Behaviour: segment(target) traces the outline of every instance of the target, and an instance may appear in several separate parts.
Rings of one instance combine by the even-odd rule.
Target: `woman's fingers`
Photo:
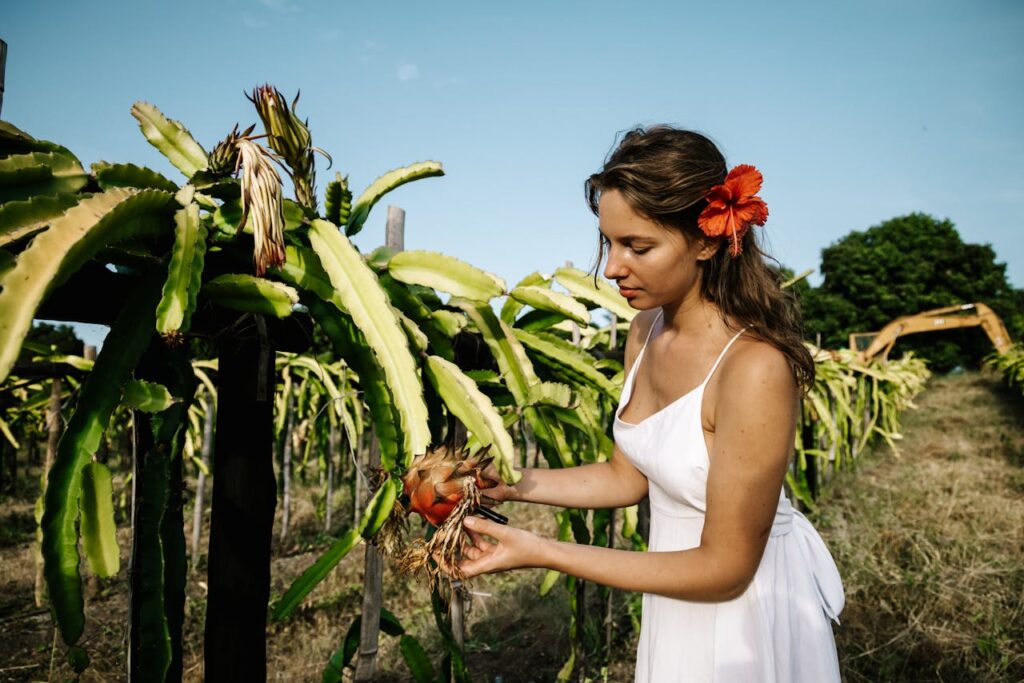
[[[492,460],[482,472],[483,478],[490,481],[501,483],[502,480],[496,466]]]
[[[478,575],[502,570],[496,564],[496,556],[499,551],[497,546],[493,546],[489,551],[482,550],[475,548],[467,548],[459,564],[460,571],[468,578]]]
[[[528,566],[541,566],[536,564],[536,544],[540,541],[535,535],[513,527],[502,525],[486,519],[470,516],[465,518],[463,524],[472,541],[472,546],[466,546],[459,569],[469,576],[485,573],[498,572]]]
[[[484,537],[489,536],[500,542],[505,530],[504,526],[482,518],[467,516],[463,523],[464,528],[473,543],[464,547],[459,567],[467,578],[501,569],[497,565],[497,556],[502,552],[498,544],[491,542]]]
[[[482,483],[481,489],[484,499],[483,504],[489,506],[510,499],[510,495],[513,491],[501,478],[496,467],[492,461],[483,471],[480,476]]]
[[[459,564],[459,568],[465,578],[470,579],[483,573],[477,565],[476,561],[470,560],[462,560]]]
[[[503,540],[507,531],[507,527],[483,518],[472,516],[467,516],[463,523],[465,528],[471,532],[475,532],[479,534],[484,534],[498,540],[499,542]]]
[[[469,529],[465,529],[471,540],[473,546],[481,550],[486,550],[494,546],[484,539],[482,535]]]

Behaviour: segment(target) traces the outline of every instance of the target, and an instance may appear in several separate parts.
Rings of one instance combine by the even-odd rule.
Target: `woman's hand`
[[[517,493],[514,486],[504,483],[495,466],[492,461],[482,472],[482,477],[485,481],[496,482],[491,486],[480,489],[484,505],[490,505],[507,501],[516,500]]]
[[[463,524],[472,541],[472,545],[465,546],[459,566],[467,578],[486,573],[499,572],[517,568],[541,566],[542,550],[546,540],[528,531],[503,525],[482,518],[467,516]],[[496,543],[486,539],[485,536],[491,537]]]

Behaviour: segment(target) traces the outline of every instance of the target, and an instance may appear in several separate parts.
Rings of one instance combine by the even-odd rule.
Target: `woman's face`
[[[680,231],[665,228],[636,212],[617,190],[608,190],[601,193],[599,204],[599,228],[607,246],[607,258],[603,275],[618,284],[621,293],[634,309],[645,310],[680,301],[689,294],[697,295],[700,275],[697,262],[710,257],[715,251],[714,245],[708,245],[696,240],[687,240]]]

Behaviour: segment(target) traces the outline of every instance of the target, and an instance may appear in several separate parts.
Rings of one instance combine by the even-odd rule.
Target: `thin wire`
[[[362,479],[367,488],[372,488],[368,477],[362,469],[357,461],[356,452],[350,439],[346,438],[345,440],[348,446],[351,460],[356,471]],[[328,400],[313,417],[313,421],[316,422],[327,407],[337,401],[344,401],[346,397],[341,396]]]
[[[355,470],[362,479],[368,490],[372,488],[369,478],[360,466],[355,449],[350,439],[346,438],[349,451],[350,459]],[[336,401],[344,401],[346,397],[340,396],[329,400],[314,416],[313,421],[316,422],[327,406],[332,404]],[[328,373],[321,364],[316,354],[310,354],[321,373],[321,378],[326,377]],[[312,335],[302,327],[298,327],[306,337],[312,348],[314,341]],[[310,312],[310,317],[314,323],[319,325],[314,318]],[[348,379],[344,380],[348,385]]]

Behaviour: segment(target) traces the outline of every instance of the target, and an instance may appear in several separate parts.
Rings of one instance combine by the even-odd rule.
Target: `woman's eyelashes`
[[[612,239],[603,233],[600,233],[599,239],[602,247],[610,252],[617,245],[636,255],[642,255],[650,251],[653,246],[645,242],[640,244],[636,243],[632,237]]]

